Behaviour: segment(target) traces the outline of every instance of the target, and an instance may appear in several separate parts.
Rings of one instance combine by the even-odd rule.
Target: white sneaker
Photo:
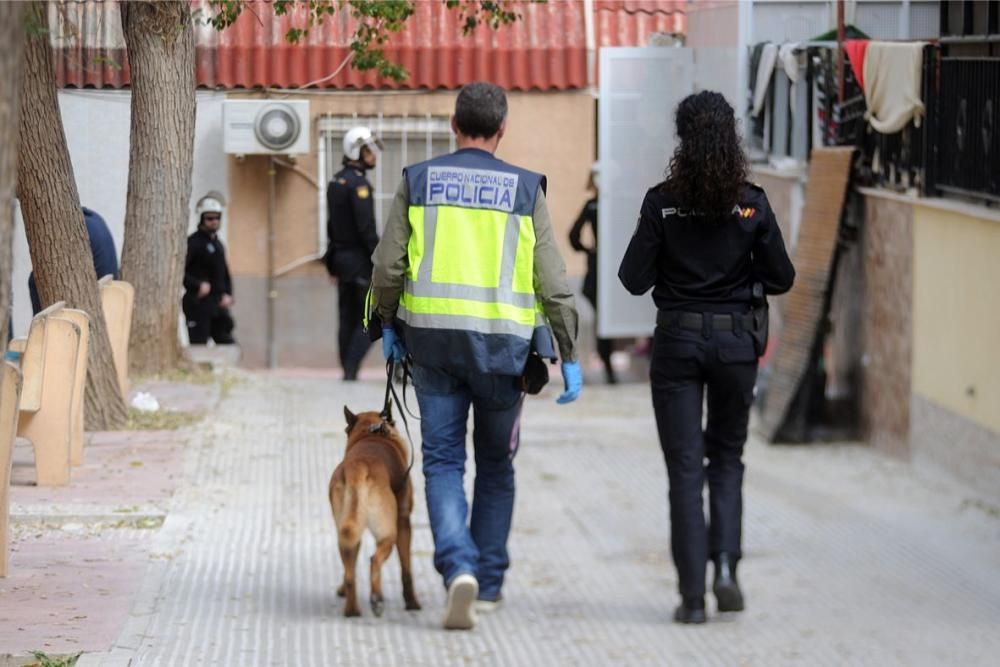
[[[453,579],[448,588],[447,607],[443,625],[447,629],[473,629],[476,620],[474,604],[478,593],[478,582],[472,574],[460,574]]]
[[[502,601],[502,597],[499,597],[495,600],[491,600],[477,599],[474,606],[477,613],[491,613],[497,610],[500,606]]]

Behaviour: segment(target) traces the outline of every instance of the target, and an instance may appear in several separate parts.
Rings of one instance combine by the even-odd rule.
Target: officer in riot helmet
[[[224,209],[224,202],[221,194],[210,192],[199,200],[196,206],[198,229],[188,237],[184,279],[185,293],[182,302],[183,309],[187,323],[189,342],[193,344],[205,344],[210,337],[217,344],[232,344],[236,342],[232,334],[234,323],[230,310],[234,303],[231,277],[226,260],[224,247],[218,236]]]
[[[764,352],[766,325],[763,294],[782,294],[791,288],[795,274],[764,189],[746,182],[748,170],[732,108],[718,92],[703,91],[685,98],[676,109],[676,130],[679,143],[669,163],[665,181],[649,190],[642,204],[638,223],[620,267],[619,278],[629,292],[640,296],[651,289],[657,312],[650,376],[657,427],[668,475],[672,550],[682,601],[673,618],[679,623],[704,623],[707,560],[714,561],[714,591],[719,612],[742,611],[745,603],[735,574],[741,553],[743,453],[757,372],[757,358]],[[702,496],[706,480],[709,488],[709,520],[706,526]],[[708,411],[703,427],[703,398]]]
[[[343,139],[344,156],[342,169],[334,175],[327,188],[328,219],[327,228],[329,243],[324,260],[331,278],[336,277],[338,288],[339,326],[338,340],[340,358],[345,380],[355,380],[370,343],[363,327],[363,308],[372,270],[371,257],[378,243],[373,200],[374,194],[372,186],[365,176],[366,171],[375,167],[382,143],[368,127],[359,126],[348,130]]]

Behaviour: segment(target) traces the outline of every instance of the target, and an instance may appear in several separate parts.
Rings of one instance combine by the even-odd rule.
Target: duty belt
[[[743,331],[751,331],[753,327],[753,316],[751,312],[721,314],[688,312],[673,310],[659,310],[657,313],[656,324],[665,328],[674,327],[693,331],[710,332],[715,330],[722,331],[733,331],[739,333]]]

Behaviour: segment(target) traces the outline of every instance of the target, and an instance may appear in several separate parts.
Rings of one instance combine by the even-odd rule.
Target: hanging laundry
[[[781,45],[779,49],[778,60],[781,63],[783,71],[790,81],[789,104],[793,116],[796,111],[797,87],[799,81],[801,48],[799,42],[790,42]]]
[[[868,39],[848,40],[845,43],[845,51],[856,80],[861,88],[865,90],[864,75],[864,63],[869,41]]]
[[[918,126],[925,109],[921,97],[921,86],[924,42],[895,43],[872,41],[868,46],[864,59],[863,74],[865,98],[868,108],[867,117],[872,128],[883,134],[895,133],[904,128],[911,120]]]
[[[800,59],[801,47],[799,42],[790,42],[780,45],[778,58],[786,75],[793,84],[798,81],[800,70]]]
[[[762,54],[764,48],[769,42],[763,41],[754,45],[751,51],[750,60],[750,66],[748,92],[746,103],[746,109],[752,109],[754,103],[758,72]],[[759,138],[762,142],[764,135],[764,119],[763,115],[758,115],[749,117],[749,136]]]
[[[773,72],[778,56],[778,46],[772,43],[766,43],[761,51],[760,60],[757,71],[757,75],[755,80],[752,116],[757,117],[763,109]]]
[[[751,52],[750,65],[750,76],[749,81],[750,97],[752,101],[755,90],[758,71],[762,53],[764,48],[769,42],[766,41],[755,44]]]

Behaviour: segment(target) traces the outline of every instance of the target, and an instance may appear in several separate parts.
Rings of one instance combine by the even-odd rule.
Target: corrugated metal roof
[[[419,0],[405,30],[392,38],[385,49],[388,56],[408,69],[410,77],[401,84],[346,67],[335,77],[313,85],[324,89],[454,89],[471,80],[489,79],[510,90],[559,90],[587,87],[585,3],[579,0],[550,0],[545,4],[517,4],[522,20],[494,31],[481,27],[469,36],[463,35],[457,12],[449,11],[441,0]],[[289,26],[303,26],[304,6],[283,17],[275,16],[270,1],[252,1],[234,25],[220,33],[205,25],[196,26],[196,62],[198,86],[213,88],[301,87],[328,77],[344,61],[356,23],[348,12],[338,12],[299,44],[288,44],[284,38]],[[49,4],[58,85],[65,87],[119,88],[128,85],[129,74],[120,21],[118,0],[87,0],[64,4],[60,10]],[[685,28],[684,0],[594,0],[595,46],[643,46],[653,33],[683,33]],[[192,0],[194,10],[207,11],[206,0]]]

